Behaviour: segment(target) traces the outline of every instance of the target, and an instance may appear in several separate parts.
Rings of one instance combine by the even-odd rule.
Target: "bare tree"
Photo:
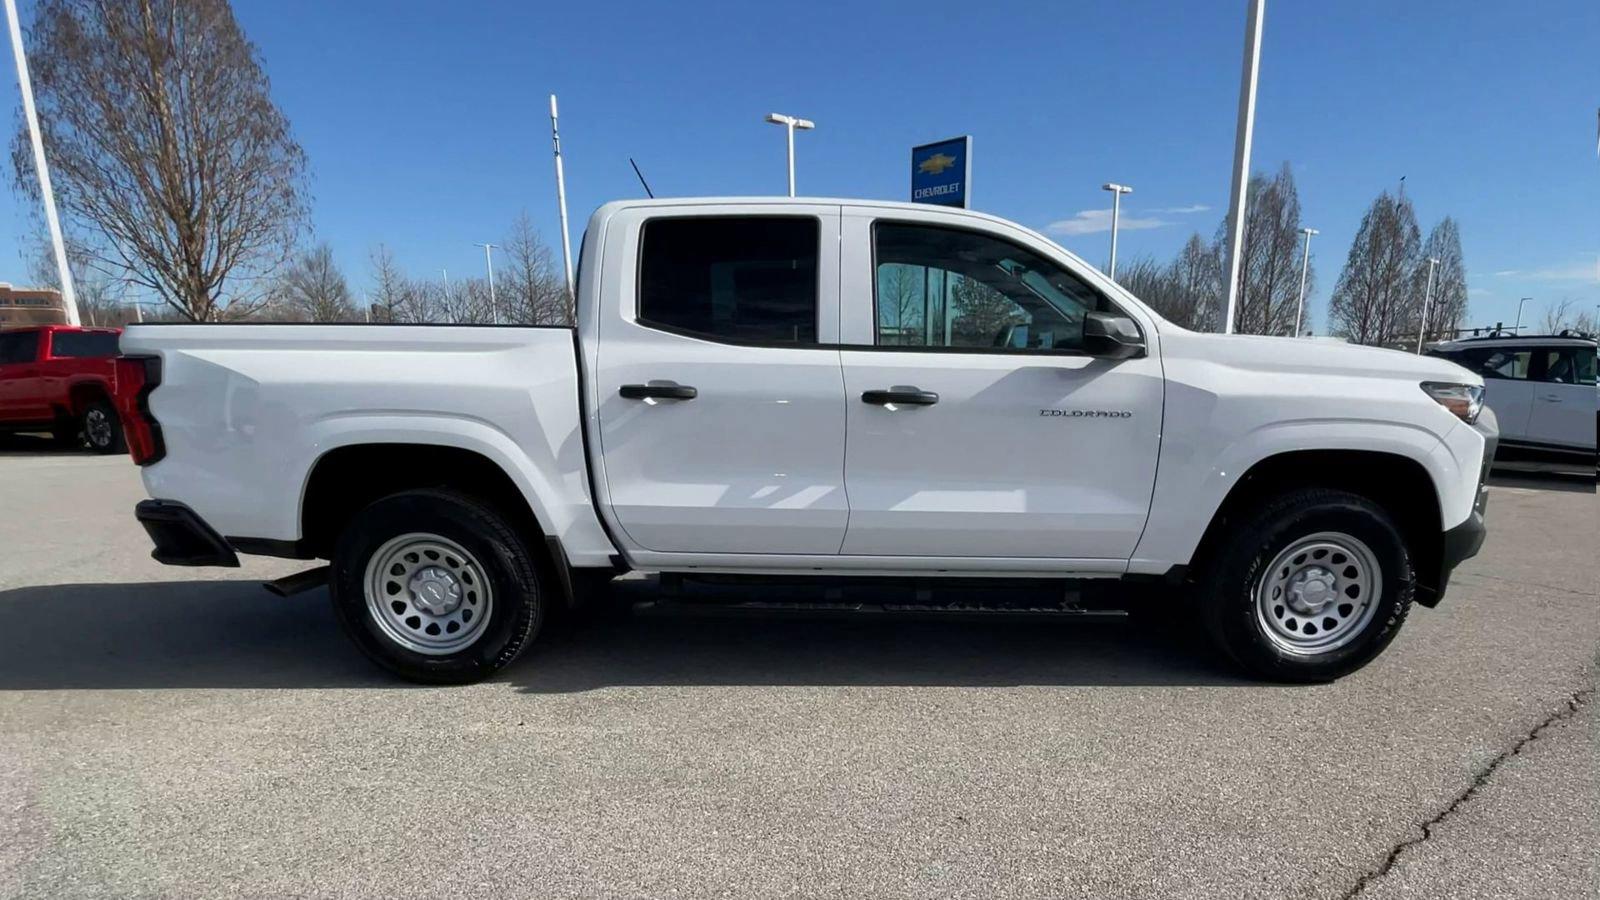
[[[1426,301],[1426,340],[1452,338],[1468,316],[1468,289],[1458,227],[1453,218],[1447,216],[1434,226],[1423,246],[1417,275],[1421,283],[1412,289],[1422,293]],[[1440,260],[1434,269],[1431,300],[1427,300],[1427,261],[1430,257]],[[1418,306],[1418,319],[1409,328],[1414,335],[1421,326],[1422,307]]]
[[[1018,305],[996,289],[973,278],[955,277],[951,291],[951,299],[954,316],[951,329],[954,344],[962,346],[990,346],[1008,326],[1026,323],[1027,318]]]
[[[87,265],[76,245],[68,244],[69,266],[79,276],[75,278],[76,300],[83,325],[95,327],[119,327],[139,319],[138,309],[126,301],[127,285]],[[48,239],[42,237],[33,243],[33,252],[27,255],[30,281],[40,287],[60,290],[59,271]]]
[[[922,345],[926,339],[924,324],[924,295],[926,272],[925,267],[903,264],[887,264],[879,268],[879,287],[878,302],[879,329],[884,343]]]
[[[1334,332],[1357,343],[1379,345],[1392,343],[1417,321],[1418,313],[1412,310],[1412,304],[1421,302],[1414,289],[1418,261],[1421,257],[1420,234],[1410,200],[1397,198],[1384,191],[1375,199],[1362,220],[1330,302],[1330,324]]]
[[[1576,301],[1570,296],[1546,305],[1542,321],[1542,334],[1557,334],[1564,330],[1572,330],[1588,333],[1592,333],[1593,323],[1593,316],[1588,313],[1575,310]]]
[[[554,262],[551,250],[542,241],[524,211],[514,223],[510,236],[503,240],[506,263],[498,273],[496,298],[506,314],[504,321],[515,323],[547,325],[571,325],[574,318],[563,275]]]
[[[1174,306],[1169,317],[1176,325],[1200,331],[1215,331],[1219,329],[1224,292],[1223,258],[1221,244],[1208,244],[1196,232],[1186,243],[1168,271],[1175,295],[1181,299],[1181,304]]]
[[[272,102],[256,48],[245,39],[226,0],[38,0],[31,28],[33,75],[44,139],[60,206],[72,232],[87,236],[81,245],[90,264],[105,273],[146,286],[185,318],[204,321],[245,313],[259,296],[259,278],[287,258],[304,217],[304,152],[292,138],[287,120]],[[20,134],[11,152],[18,185],[29,193],[37,191],[26,136]]]
[[[1240,333],[1285,335],[1293,333],[1295,312],[1298,303],[1301,268],[1299,248],[1300,208],[1297,190],[1289,164],[1285,162],[1276,175],[1270,179],[1259,173],[1252,175],[1247,190],[1245,238],[1241,260],[1241,283],[1235,315],[1235,330]],[[1216,242],[1219,248],[1226,249],[1227,229],[1225,220],[1219,227]],[[1314,283],[1313,270],[1307,277],[1308,293]]]
[[[355,317],[355,310],[346,280],[334,261],[331,249],[326,243],[322,243],[300,255],[280,279],[273,292],[273,299],[283,306],[298,319],[319,322],[349,321]]]
[[[392,254],[385,245],[380,244],[372,252],[370,258],[373,288],[368,297],[373,322],[408,323],[423,323],[436,321],[438,316],[437,295],[409,279],[394,261]]]

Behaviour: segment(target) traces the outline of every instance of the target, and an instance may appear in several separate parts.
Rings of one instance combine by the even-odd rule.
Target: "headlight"
[[[1469,424],[1475,423],[1481,414],[1484,391],[1483,386],[1456,383],[1434,382],[1423,382],[1420,386],[1433,400]]]

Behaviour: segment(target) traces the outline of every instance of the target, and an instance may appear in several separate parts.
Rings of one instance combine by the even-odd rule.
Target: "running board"
[[[942,619],[1031,620],[1120,620],[1128,618],[1126,610],[1087,608],[1074,603],[1055,605],[920,603],[740,601],[735,602],[688,600],[664,597],[636,602],[632,608],[636,614],[644,616],[685,617],[792,616],[824,618],[864,616],[901,616]]]
[[[324,565],[271,581],[264,582],[263,587],[269,592],[280,597],[287,597],[327,585],[332,566]]]

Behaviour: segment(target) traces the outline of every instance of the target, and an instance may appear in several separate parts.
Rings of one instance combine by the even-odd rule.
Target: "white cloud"
[[[1600,282],[1600,256],[1592,261],[1582,261],[1545,267],[1533,270],[1503,270],[1493,273],[1498,277],[1519,277],[1536,281],[1567,282]]]
[[[1050,223],[1047,227],[1047,231],[1053,234],[1068,235],[1085,235],[1109,231],[1111,227],[1112,209],[1080,210],[1070,218]],[[1174,223],[1155,217],[1140,217],[1130,214],[1120,216],[1118,222],[1118,230],[1142,230],[1163,227]]]
[[[1476,287],[1471,287],[1468,291],[1469,295],[1477,297],[1482,297],[1493,296],[1495,292],[1486,288]]]
[[[1205,204],[1195,204],[1187,206],[1174,207],[1155,209],[1151,210],[1152,213],[1161,214],[1184,215],[1209,211],[1211,207]]]

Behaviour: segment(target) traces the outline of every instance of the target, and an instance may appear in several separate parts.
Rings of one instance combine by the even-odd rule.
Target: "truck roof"
[[[603,205],[596,211],[596,216],[618,208],[729,205],[759,205],[763,206],[784,205],[808,206],[825,205],[856,206],[909,211],[924,213],[932,211],[947,213],[1017,227],[1026,227],[1000,217],[968,209],[930,204],[876,199],[824,197],[752,196],[707,196],[703,197],[678,197],[611,201]]]

